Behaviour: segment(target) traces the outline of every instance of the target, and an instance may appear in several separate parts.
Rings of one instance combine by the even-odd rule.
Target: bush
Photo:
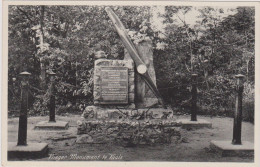
[[[253,85],[250,83],[246,82],[244,85],[243,100],[243,120],[250,121],[250,122],[254,122],[254,94],[255,88],[254,90],[254,85]]]

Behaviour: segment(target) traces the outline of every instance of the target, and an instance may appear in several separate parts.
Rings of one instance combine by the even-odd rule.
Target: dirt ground
[[[56,116],[56,120],[68,121],[71,127],[67,130],[51,131],[33,130],[34,127],[39,121],[48,120],[48,117],[32,117],[28,118],[28,123],[27,142],[43,142],[48,143],[49,151],[48,156],[38,159],[34,159],[32,160],[49,161],[58,161],[56,160],[65,161],[78,161],[82,160],[85,161],[89,160],[124,161],[174,161],[197,162],[254,162],[254,157],[221,157],[209,148],[210,142],[212,140],[232,140],[233,119],[224,117],[213,117],[213,118],[202,116],[197,117],[212,122],[212,129],[205,128],[194,130],[181,130],[182,142],[162,145],[148,146],[128,147],[106,144],[75,144],[77,133],[76,121],[81,117],[77,115],[69,115],[67,116]],[[17,142],[18,118],[8,118],[8,141]],[[249,141],[254,142],[254,125],[247,122],[243,122],[242,127],[242,141]],[[176,116],[176,119],[189,118],[191,117],[187,115],[188,116]],[[12,160],[20,160],[18,159],[9,159]],[[33,159],[25,159],[29,161]]]

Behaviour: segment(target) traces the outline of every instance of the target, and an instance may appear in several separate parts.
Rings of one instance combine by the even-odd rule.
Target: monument
[[[169,114],[167,109],[159,108],[140,108],[140,102],[137,108],[136,105],[136,84],[137,86],[135,67],[133,60],[129,59],[119,60],[109,60],[102,56],[96,56],[97,59],[94,66],[94,89],[93,93],[94,101],[94,106],[87,106],[82,115],[82,119],[78,121],[78,137],[76,143],[82,143],[97,144],[114,142],[125,146],[129,146],[143,144],[168,143],[180,139],[180,134],[177,125],[170,112]],[[141,102],[142,106],[147,103],[143,100]]]
[[[124,45],[126,50],[123,60],[108,60],[106,54],[102,51],[96,52],[94,67],[94,89],[93,93],[94,101],[94,105],[86,107],[82,115],[82,119],[77,122],[78,126],[78,134],[77,143],[106,143],[113,142],[125,145],[134,145],[176,142],[180,137],[179,126],[173,117],[173,113],[168,111],[156,86],[155,72],[153,66],[153,54],[151,40],[145,40],[136,45],[133,44],[126,33],[124,27],[119,19],[110,8],[106,8],[106,11],[115,26]]]

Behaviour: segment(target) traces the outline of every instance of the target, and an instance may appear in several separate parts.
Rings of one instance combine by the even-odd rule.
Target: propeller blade
[[[106,7],[105,9],[108,15],[116,29],[121,39],[123,44],[126,48],[129,54],[135,63],[137,70],[137,71],[144,80],[145,82],[148,86],[153,92],[158,99],[160,104],[162,104],[163,107],[166,108],[165,104],[157,88],[153,82],[148,72],[147,67],[140,57],[136,48],[128,35],[124,26],[118,17],[113,11],[110,7]]]

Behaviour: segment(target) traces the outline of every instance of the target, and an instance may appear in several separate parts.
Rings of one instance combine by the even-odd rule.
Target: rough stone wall
[[[147,145],[160,144],[164,144],[178,142],[181,138],[179,127],[177,127],[175,122],[170,121],[154,120],[133,120],[119,119],[115,120],[111,119],[106,121],[102,120],[90,120],[82,122],[78,126],[78,132],[77,143],[93,144],[97,144],[114,143],[124,146]]]
[[[165,109],[160,108],[146,109],[111,109],[94,106],[88,106],[83,113],[81,120],[78,120],[77,125],[78,132],[77,143],[101,144],[104,143],[116,143],[125,146],[144,145],[148,144],[149,145],[161,143],[163,144],[168,143],[177,142],[181,137],[179,130],[180,124],[173,118],[173,113]]]
[[[95,61],[94,74],[94,89],[93,93],[94,99],[94,104],[96,105],[100,105],[101,91],[101,86],[100,88],[101,80],[101,68],[104,67],[127,67],[128,69],[128,101],[130,106],[131,104],[133,109],[134,107],[135,90],[135,86],[134,82],[135,78],[134,69],[134,64],[132,60],[111,60],[103,59],[99,59]]]

